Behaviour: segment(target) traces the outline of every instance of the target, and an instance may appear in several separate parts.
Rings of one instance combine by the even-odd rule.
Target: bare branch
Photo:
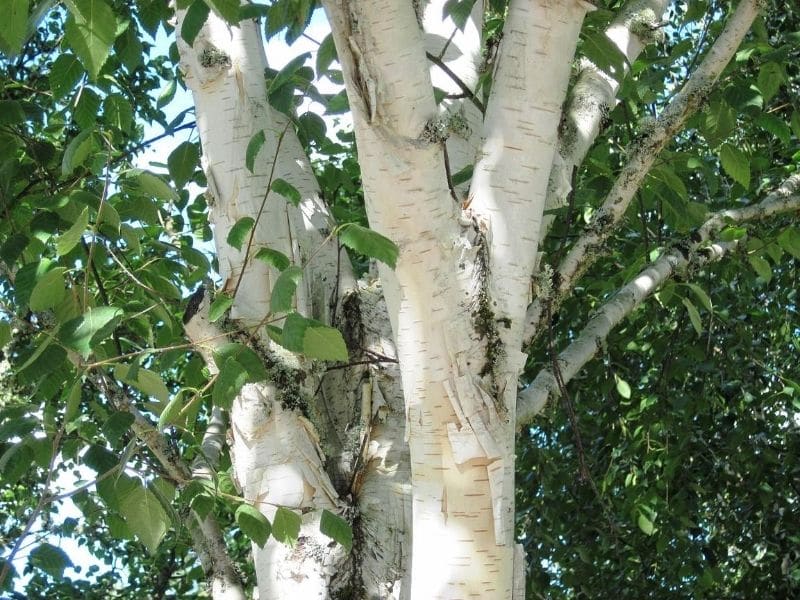
[[[712,242],[712,238],[728,223],[762,220],[774,215],[800,210],[800,175],[793,175],[760,203],[737,209],[724,210],[713,214],[699,230],[688,248],[674,248],[666,253],[644,270],[631,282],[619,290],[616,295],[602,306],[578,336],[558,357],[560,375],[565,383],[572,379],[596,353],[613,328],[677,272],[691,271],[704,265],[722,259],[736,243]],[[527,424],[544,408],[551,393],[558,392],[559,381],[551,368],[541,370],[535,379],[518,397],[518,428]]]
[[[554,310],[600,253],[603,244],[620,222],[636,192],[661,151],[677,132],[681,130],[689,116],[700,107],[723,70],[733,56],[758,13],[762,3],[757,0],[745,0],[739,4],[720,35],[699,67],[689,78],[681,91],[674,97],[661,114],[628,148],[629,158],[600,209],[596,212],[593,222],[571,248],[567,255],[558,267],[554,281],[553,297],[539,297],[528,307],[524,340],[528,343],[541,332],[546,313],[545,304],[549,302]]]

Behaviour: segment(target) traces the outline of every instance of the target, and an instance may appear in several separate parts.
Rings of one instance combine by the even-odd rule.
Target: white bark
[[[628,149],[628,159],[600,209],[596,212],[592,223],[570,249],[556,271],[557,275],[552,297],[538,297],[529,307],[526,318],[525,340],[529,341],[540,332],[550,306],[552,311],[594,260],[599,252],[602,245],[620,222],[636,192],[662,149],[683,126],[689,116],[697,110],[734,54],[758,13],[761,5],[758,0],[743,0],[726,23],[725,27],[700,65],[653,123],[643,125],[641,135]]]
[[[606,302],[589,321],[579,335],[557,358],[560,378],[564,384],[570,381],[603,345],[608,335],[620,322],[675,273],[685,271],[690,267],[699,267],[722,258],[738,244],[712,241],[713,236],[727,224],[766,219],[773,215],[800,210],[800,175],[793,175],[760,203],[738,209],[724,210],[714,214],[697,232],[696,240],[684,249],[674,249],[664,254]],[[559,384],[551,367],[540,371],[535,379],[519,396],[518,426],[525,426],[544,408],[549,397],[559,392]]]
[[[359,438],[360,460],[364,467],[353,482],[352,493],[356,496],[359,514],[359,534],[363,539],[356,556],[365,598],[410,600],[411,586],[410,554],[411,544],[411,491],[409,451],[404,439],[405,429],[404,401],[398,363],[383,362],[370,365],[362,389],[361,421],[365,425]],[[396,357],[391,328],[379,284],[361,285],[359,293],[361,320],[364,326],[363,345],[367,352],[391,359]]]
[[[278,274],[274,269],[252,258],[259,248],[268,247],[282,252],[307,269],[297,295],[297,308],[309,316],[327,320],[326,307],[335,282],[337,254],[332,244],[317,251],[325,238],[321,233],[331,228],[329,217],[319,198],[317,185],[307,159],[286,117],[270,107],[266,102],[264,72],[267,65],[258,26],[253,21],[244,21],[232,28],[212,13],[191,48],[178,36],[184,78],[193,95],[201,141],[220,269],[225,291],[237,294],[230,316],[246,325],[256,325],[269,313],[270,289]],[[252,247],[246,243],[239,252],[225,241],[232,226],[243,216],[257,219]],[[301,194],[300,210],[293,208],[285,198],[273,192],[266,195],[270,175],[290,182]],[[256,159],[253,172],[247,171],[245,158],[248,142],[260,131],[264,131],[265,143]],[[178,11],[177,31],[181,28],[183,11]],[[305,261],[315,252],[314,259],[306,266]],[[279,137],[282,142],[276,155]],[[246,273],[240,282],[242,268]]]
[[[502,330],[508,348],[516,348],[514,342],[521,330],[521,317],[530,298],[530,280],[538,244],[549,171],[556,147],[557,131],[575,49],[583,17],[591,5],[577,0],[532,2],[519,0],[510,3],[484,127],[485,139],[481,158],[476,166],[471,191],[473,198],[468,211],[485,228],[489,243],[493,299],[497,302],[495,312],[497,317],[511,320]]]

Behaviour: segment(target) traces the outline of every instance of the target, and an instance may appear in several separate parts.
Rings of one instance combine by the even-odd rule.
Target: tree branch
[[[485,105],[476,97],[474,93],[442,59],[426,51],[426,56],[431,62],[448,75],[448,76],[462,92],[478,109],[481,113],[485,113]]]
[[[486,229],[490,262],[490,287],[495,318],[508,320],[509,326],[500,328],[499,335],[508,349],[519,349],[522,326],[530,292],[530,274],[533,270],[538,246],[549,172],[556,146],[559,120],[568,85],[571,65],[565,58],[574,54],[584,16],[592,6],[581,0],[517,0],[510,2],[483,127],[485,139],[471,182],[469,214]],[[508,371],[516,376],[518,356],[506,354],[510,366]]]
[[[545,211],[551,211],[565,205],[572,186],[571,180],[574,169],[580,166],[599,133],[603,121],[615,105],[621,82],[644,47],[659,38],[660,17],[665,12],[667,0],[632,0],[606,28],[605,34],[625,57],[622,73],[611,75],[605,72],[586,59],[581,60],[581,71],[571,90],[569,104],[565,110],[556,152],[549,179]],[[543,230],[541,238],[545,237],[554,219],[550,214],[543,218]]]
[[[245,596],[241,581],[227,551],[225,540],[217,522],[211,515],[203,519],[193,511],[187,524],[203,568],[210,580],[213,600],[244,600]],[[188,483],[193,476],[188,467],[169,445],[164,437],[136,407],[133,400],[108,377],[102,370],[98,368],[95,381],[104,394],[118,410],[130,413],[135,418],[132,427],[135,434],[155,456],[159,463],[171,479],[180,485]]]
[[[763,220],[774,215],[800,210],[800,175],[792,175],[760,203],[737,209],[724,210],[713,214],[696,233],[691,244],[682,248],[675,247],[666,253],[644,270],[631,282],[620,289],[614,297],[604,304],[587,324],[579,335],[558,357],[560,375],[565,383],[572,379],[597,352],[611,331],[629,314],[666,281],[677,272],[690,271],[721,259],[734,247],[736,243],[712,242],[712,238],[727,224]],[[533,382],[519,394],[517,426],[526,426],[544,407],[551,393],[558,391],[559,380],[551,368],[541,370]]]
[[[553,279],[553,297],[539,297],[529,306],[526,317],[525,336],[526,343],[530,343],[541,331],[546,314],[545,304],[549,303],[554,312],[567,293],[599,255],[604,243],[619,224],[631,201],[661,151],[677,132],[681,130],[689,116],[701,106],[725,67],[733,56],[758,13],[761,6],[760,0],[743,0],[738,6],[714,44],[701,64],[653,123],[645,128],[638,138],[629,146],[628,153],[629,158],[600,209],[596,213],[593,221],[573,246],[559,266]]]

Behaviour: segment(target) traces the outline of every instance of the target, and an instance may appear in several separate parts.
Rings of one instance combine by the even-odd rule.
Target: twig
[[[426,51],[426,57],[434,64],[447,74],[452,80],[481,112],[483,114],[485,114],[485,106],[481,100],[477,98],[472,90],[459,78],[455,72],[451,69],[438,57]]]

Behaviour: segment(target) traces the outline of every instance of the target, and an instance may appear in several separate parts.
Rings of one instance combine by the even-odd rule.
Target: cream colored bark
[[[620,85],[633,63],[647,44],[657,41],[663,37],[661,19],[667,4],[667,0],[634,0],[629,2],[607,28],[605,34],[625,59],[620,73],[607,73],[584,58],[579,65],[580,73],[570,91],[570,98],[562,121],[558,147],[552,166],[545,210],[550,211],[566,205],[568,195],[572,188],[573,171],[580,166],[599,133],[604,120],[615,106]],[[545,232],[548,231],[553,219],[553,215],[544,215]]]
[[[332,225],[319,198],[313,174],[287,118],[266,105],[264,71],[266,65],[260,33],[253,21],[230,27],[212,14],[191,48],[178,38],[184,78],[193,93],[201,139],[219,262],[225,291],[235,295],[230,315],[237,324],[252,327],[270,316],[269,297],[277,272],[252,257],[259,248],[268,247],[282,252],[301,265],[314,253],[314,259],[305,266],[303,284],[297,291],[297,309],[305,314],[326,320],[337,272],[347,274],[347,268],[337,270],[336,246],[321,247],[324,231]],[[343,563],[343,551],[331,550],[319,527],[320,509],[340,510],[338,495],[327,475],[314,426],[297,411],[282,406],[272,384],[247,384],[235,401],[231,415],[235,473],[245,499],[271,518],[279,505],[302,513],[301,542],[320,551],[300,554],[271,537],[263,548],[253,547],[261,599],[293,597],[328,598],[330,582]],[[244,244],[240,252],[225,242],[229,229],[243,216],[256,219],[252,245]],[[301,371],[305,368],[298,359],[284,355],[266,339],[260,351],[269,353],[268,369]],[[266,192],[270,175],[290,181],[301,193],[300,209],[295,209],[282,196]],[[245,160],[248,141],[261,130],[266,141],[251,174]],[[212,336],[200,333],[201,341]],[[183,16],[179,11],[178,30]],[[255,340],[261,332],[252,331]]]

